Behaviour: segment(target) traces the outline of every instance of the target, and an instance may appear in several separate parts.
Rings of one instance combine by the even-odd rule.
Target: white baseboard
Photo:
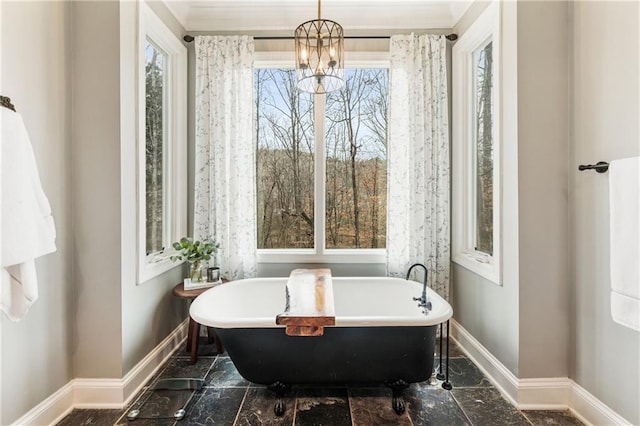
[[[510,401],[512,405],[517,406],[518,394],[518,378],[510,371],[493,355],[473,337],[470,333],[454,320],[451,320],[451,336],[456,340],[463,351],[476,365],[498,389],[506,399]]]
[[[52,425],[57,423],[73,409],[73,381],[71,381],[50,396],[13,423],[13,425],[18,426],[45,425]]]
[[[188,333],[188,326],[189,320],[185,319],[180,325],[135,366],[126,374],[122,380],[123,384],[123,406],[127,404],[138,392],[146,383],[185,340]]]
[[[530,410],[569,410],[586,425],[632,425],[630,423],[590,393],[568,377],[519,379],[485,348],[466,330],[453,319],[451,335],[458,343],[461,349],[478,367],[510,402],[519,409]]]
[[[188,319],[183,322],[121,379],[85,379],[81,378],[72,380],[12,424],[16,426],[54,425],[67,415],[73,408],[82,408],[105,409],[110,408],[121,409],[129,402],[152,376],[184,341],[186,337],[188,324]]]
[[[569,408],[570,399],[573,383],[573,381],[565,377],[558,378],[545,378],[519,379],[518,392],[518,402],[517,407],[524,410],[561,410]]]
[[[590,423],[594,425],[631,425],[631,423],[618,414],[578,384],[572,381],[572,389],[569,406],[572,412],[585,423]]]
[[[74,379],[73,382],[74,401],[73,408],[118,409],[124,407],[123,379]]]

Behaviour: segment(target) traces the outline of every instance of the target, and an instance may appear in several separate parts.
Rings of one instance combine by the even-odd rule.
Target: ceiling
[[[187,31],[196,31],[225,32],[232,31],[261,32],[292,31],[301,23],[317,17],[317,0],[252,0],[164,0],[165,3]],[[454,26],[472,2],[463,0],[325,0],[322,3],[322,18],[334,20],[342,25],[347,36],[349,31],[403,29],[449,29]]]

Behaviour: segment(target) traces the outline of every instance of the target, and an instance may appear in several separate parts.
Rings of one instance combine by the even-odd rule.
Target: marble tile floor
[[[143,388],[130,405],[123,410],[74,410],[60,422],[57,426],[125,426],[174,426],[231,425],[235,426],[272,425],[320,426],[421,425],[449,426],[460,425],[507,425],[546,426],[583,425],[567,411],[520,411],[509,404],[483,374],[452,341],[450,365],[450,381],[454,385],[451,392],[442,389],[441,382],[433,378],[426,382],[411,385],[405,392],[406,412],[398,417],[391,407],[391,391],[385,387],[294,388],[288,400],[284,417],[276,417],[273,412],[274,396],[264,387],[251,384],[241,377],[226,354],[215,355],[213,345],[202,345],[198,361],[190,366],[188,357],[181,347],[151,380],[182,377],[201,378],[205,380],[204,387],[192,395],[190,391],[149,391],[147,387]],[[180,422],[170,419],[139,419],[128,421],[126,415],[130,408],[141,409],[141,416],[156,417],[163,414],[170,415],[191,398],[186,415]]]

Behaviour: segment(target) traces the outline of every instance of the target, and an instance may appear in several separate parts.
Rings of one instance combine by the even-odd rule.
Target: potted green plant
[[[195,240],[189,237],[183,237],[179,241],[172,244],[177,253],[169,258],[173,261],[179,261],[186,260],[190,265],[190,278],[192,282],[203,282],[202,267],[202,261],[209,261],[221,246],[212,239],[201,240]]]

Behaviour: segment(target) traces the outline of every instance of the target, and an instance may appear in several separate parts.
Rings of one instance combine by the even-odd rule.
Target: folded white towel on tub
[[[38,285],[34,259],[56,250],[55,241],[55,227],[48,200],[42,189],[34,155],[27,131],[20,115],[5,108],[0,108],[1,130],[0,149],[2,149],[2,275],[2,288],[0,302],[0,307],[11,320],[19,321],[38,297]]]
[[[640,156],[611,161],[609,168],[610,228],[610,263],[611,293],[611,308],[613,320],[640,332],[640,180]]]

